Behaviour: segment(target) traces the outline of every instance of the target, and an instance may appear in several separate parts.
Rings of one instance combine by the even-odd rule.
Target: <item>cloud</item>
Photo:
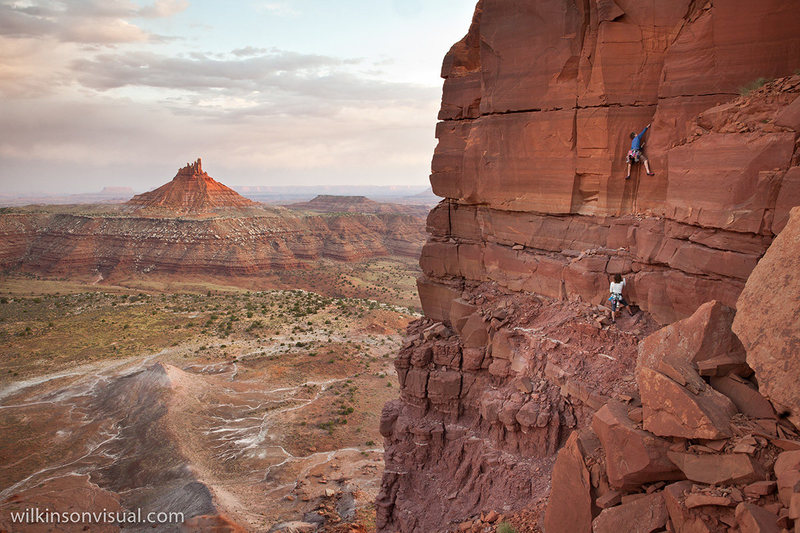
[[[0,35],[21,38],[38,38],[51,37],[63,42],[91,43],[96,44],[115,44],[159,40],[164,37],[151,34],[128,20],[138,18],[163,18],[172,16],[186,9],[189,4],[187,0],[157,0],[152,4],[141,6],[129,0],[76,0],[47,2],[40,0],[25,2],[6,0],[0,0]]]
[[[26,187],[17,181],[21,177],[56,190],[78,189],[92,185],[87,190],[99,189],[103,185],[128,185],[141,191],[162,184],[186,161],[201,156],[210,168],[225,169],[212,175],[231,184],[280,183],[290,179],[305,183],[425,183],[434,142],[435,103],[430,101],[417,107],[373,105],[342,107],[336,115],[312,114],[277,114],[268,118],[249,116],[214,117],[175,113],[168,107],[100,95],[89,101],[57,98],[18,101],[13,105],[0,103],[4,127],[16,134],[0,137],[0,182],[16,190]],[[51,172],[38,176],[31,176],[36,168],[49,168]],[[84,175],[77,172],[62,169],[83,169]],[[95,181],[87,181],[89,176],[98,176]]]
[[[171,102],[179,107],[181,102],[194,112],[213,112],[217,109],[244,114],[269,115],[290,112],[305,113],[303,109],[329,113],[347,103],[360,102],[381,102],[387,105],[397,102],[412,103],[436,98],[439,89],[406,83],[388,82],[352,72],[353,61],[322,55],[273,50],[259,55],[226,59],[196,53],[186,57],[172,57],[149,52],[103,53],[90,58],[76,60],[71,64],[77,80],[84,87],[100,91],[106,91],[130,87],[142,87],[178,91],[183,93]],[[235,50],[231,54],[243,56],[242,52]]]
[[[0,0],[0,114],[4,131],[14,133],[0,137],[0,183],[22,189],[30,187],[98,188],[102,185],[126,184],[141,190],[163,184],[183,162],[202,156],[211,168],[221,168],[220,177],[232,184],[290,181],[294,183],[424,183],[428,174],[440,88],[389,79],[393,59],[385,55],[372,59],[297,52],[275,48],[269,40],[244,41],[228,49],[213,48],[215,39],[184,40],[166,44],[150,31],[157,26],[145,19],[171,17],[188,6],[186,0],[135,0]],[[292,2],[263,2],[262,10],[291,17]],[[180,28],[192,25],[197,19],[194,12],[167,26]],[[211,50],[191,48],[198,42]]]
[[[231,51],[231,54],[237,57],[243,57],[254,56],[266,53],[268,50],[265,48],[258,48],[250,46],[246,46],[246,47],[235,49]]]
[[[50,93],[73,83],[74,75],[67,66],[77,52],[73,45],[60,45],[51,39],[17,38],[8,38],[0,35],[0,94],[5,98],[35,98]]]
[[[56,33],[57,38],[63,41],[89,44],[96,43],[120,43],[143,42],[148,40],[150,35],[137,26],[121,19],[110,19],[99,23],[95,20],[85,20],[77,21],[69,26],[60,29]]]
[[[170,17],[186,10],[189,6],[188,0],[157,0],[153,5],[141,7],[137,12],[138,16],[149,18],[163,18]]]
[[[287,2],[260,2],[255,5],[255,10],[263,12],[268,12],[275,15],[285,17],[296,17],[302,14],[301,12]]]

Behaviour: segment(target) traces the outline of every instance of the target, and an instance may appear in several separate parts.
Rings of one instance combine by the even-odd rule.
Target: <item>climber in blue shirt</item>
[[[627,155],[627,174],[626,179],[630,179],[631,175],[631,168],[633,163],[643,162],[648,176],[652,176],[655,174],[650,170],[649,161],[643,152],[644,143],[642,141],[643,137],[652,124],[648,124],[638,135],[634,131],[630,135],[632,140],[630,149]]]

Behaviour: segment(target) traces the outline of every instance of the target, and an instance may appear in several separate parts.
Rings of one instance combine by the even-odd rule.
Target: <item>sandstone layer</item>
[[[415,326],[397,361],[402,397],[385,408],[381,428],[386,440],[386,471],[378,509],[378,531],[482,530],[481,514],[541,508],[550,490],[554,450],[559,450],[544,531],[662,531],[725,531],[719,527],[751,528],[786,510],[760,484],[773,474],[776,450],[797,445],[795,428],[778,416],[758,387],[760,380],[747,363],[752,357],[730,328],[749,276],[799,203],[800,76],[791,74],[800,62],[800,13],[784,2],[639,2],[623,0],[517,2],[509,0],[480,0],[467,36],[451,48],[443,63],[444,86],[431,179],[434,192],[445,199],[428,216],[429,239],[422,251],[418,288],[426,319]],[[610,326],[604,317],[610,275],[626,277],[626,297],[642,312]],[[626,180],[625,159],[632,133],[651,123],[645,149],[656,176],[636,167]],[[724,502],[723,512],[683,512]],[[654,327],[680,321],[648,338]],[[707,490],[706,485],[724,485],[725,491]]]
[[[173,274],[256,275],[287,268],[301,268],[305,262],[326,258],[343,261],[356,261],[369,258],[396,255],[411,257],[418,255],[425,237],[422,219],[409,215],[350,214],[338,216],[302,215],[285,209],[263,208],[236,215],[207,217],[157,217],[134,213],[109,212],[94,214],[89,210],[84,214],[17,211],[0,215],[0,268],[46,275],[73,277],[99,274],[106,278],[138,273]]]

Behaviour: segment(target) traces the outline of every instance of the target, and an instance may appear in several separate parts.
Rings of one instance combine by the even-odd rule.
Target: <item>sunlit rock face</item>
[[[618,510],[608,480],[623,486],[677,479],[694,459],[666,457],[662,435],[681,440],[700,431],[706,439],[731,437],[739,403],[773,413],[747,372],[742,345],[731,340],[730,324],[746,281],[800,200],[798,150],[800,77],[793,74],[800,61],[800,13],[785,1],[729,2],[542,1],[480,0],[466,37],[453,46],[443,61],[444,85],[431,178],[433,191],[444,199],[428,216],[429,238],[421,254],[418,287],[427,322],[417,323],[396,361],[402,387],[401,399],[386,406],[381,428],[386,440],[386,472],[377,512],[381,532],[482,528],[463,522],[490,511],[509,513],[525,508],[542,517],[555,454],[575,429],[551,483],[562,510],[549,511],[552,531],[590,531],[599,510],[595,497],[607,494],[608,511],[594,531],[626,530],[625,520],[657,530],[667,524],[666,493]],[[719,325],[721,344],[687,364],[636,370],[637,344],[660,326],[686,318],[708,301],[728,321]],[[610,278],[617,273],[627,280],[626,297],[643,312],[635,317],[622,316],[612,328],[603,319]],[[601,452],[625,455],[612,444],[628,438],[637,440],[641,468],[603,467]],[[656,175],[648,176],[639,164],[626,180],[630,135],[649,125],[644,148]],[[682,406],[674,412],[634,411],[649,396],[667,395]],[[590,422],[610,399],[634,409],[630,426],[616,403],[602,412],[595,435]],[[723,514],[728,523],[748,521],[749,509]],[[652,510],[658,524],[637,520],[643,508]],[[566,513],[580,523],[556,521]],[[730,466],[723,458],[713,468]]]
[[[444,90],[431,176],[433,191],[444,198],[422,257],[427,281],[491,279],[507,287],[558,297],[562,282],[568,296],[601,303],[610,273],[630,275],[636,303],[664,324],[689,315],[702,303],[713,298],[733,307],[749,273],[786,220],[789,207],[798,200],[794,138],[800,125],[793,104],[799,90],[795,79],[783,80],[738,99],[739,93],[759,81],[792,74],[799,60],[798,14],[785,2],[704,4],[682,1],[645,5],[635,2],[575,2],[560,0],[526,3],[490,0],[479,3],[468,35],[451,48],[443,63]],[[639,131],[652,122],[644,142],[655,177],[635,165],[630,179],[625,179],[629,133]],[[443,264],[431,258],[451,258]]]

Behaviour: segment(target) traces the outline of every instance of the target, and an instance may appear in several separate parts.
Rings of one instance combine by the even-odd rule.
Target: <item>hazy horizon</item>
[[[442,80],[438,77],[443,56],[467,31],[476,0],[342,2],[334,4],[313,0],[253,1],[222,4],[205,0],[24,1],[0,0],[0,62],[5,73],[0,79],[2,133],[0,137],[0,179],[3,193],[14,195],[96,193],[106,186],[149,190],[171,179],[178,168],[200,156],[210,176],[234,186],[398,185],[427,187]]]

